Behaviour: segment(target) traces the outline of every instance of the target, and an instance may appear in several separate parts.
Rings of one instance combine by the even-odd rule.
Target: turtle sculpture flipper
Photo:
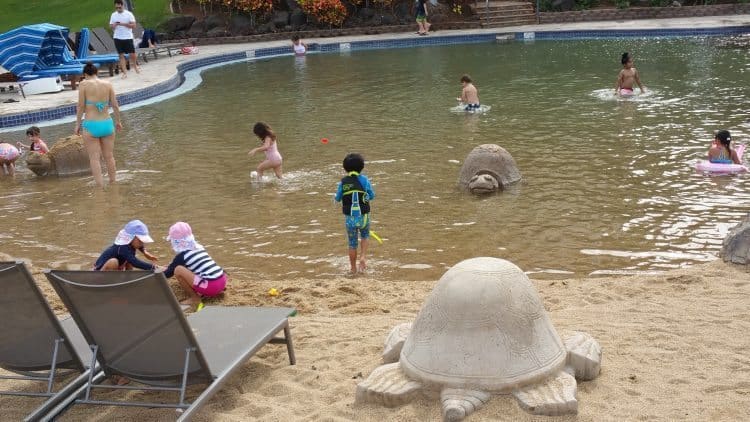
[[[407,403],[421,390],[440,391],[444,421],[459,421],[483,407],[493,394],[513,394],[521,408],[533,414],[553,416],[578,413],[577,380],[592,380],[600,373],[602,350],[594,338],[584,332],[572,332],[561,339],[552,326],[533,286],[524,273],[510,262],[495,258],[476,258],[458,263],[441,278],[414,322],[396,325],[387,336],[382,357],[385,364],[377,368],[357,386],[357,401],[378,403],[391,407]]]

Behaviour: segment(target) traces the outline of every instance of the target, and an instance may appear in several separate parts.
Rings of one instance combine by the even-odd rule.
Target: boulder
[[[181,31],[186,31],[190,29],[196,19],[194,16],[184,15],[178,15],[168,19],[162,26],[168,33],[175,33]]]
[[[34,152],[29,152],[26,158],[27,167],[38,176],[69,176],[87,174],[91,172],[88,155],[83,144],[83,137],[72,135],[56,141],[47,154],[41,154]]]
[[[206,26],[204,21],[196,21],[187,32],[188,36],[193,38],[202,37],[206,32]]]
[[[229,32],[234,35],[249,35],[252,31],[253,26],[250,18],[244,15],[239,15],[239,14],[231,17],[229,25]]]
[[[485,194],[496,193],[521,180],[521,175],[513,158],[507,150],[495,144],[485,144],[476,147],[469,153],[460,170],[458,181],[458,188],[476,194]]]
[[[289,24],[289,13],[286,11],[275,11],[271,20],[276,28],[283,28]]]
[[[553,0],[552,4],[553,10],[566,11],[570,11],[574,9],[575,5],[575,0]]]
[[[749,263],[748,259],[750,256],[750,213],[744,219],[733,228],[729,232],[723,241],[721,250],[719,256],[726,262],[736,264],[746,265]]]
[[[397,22],[396,18],[390,15],[381,15],[380,18],[380,24],[385,25],[393,25]]]
[[[290,23],[293,29],[298,31],[301,27],[307,23],[307,17],[301,9],[297,8],[292,11],[290,15]]]
[[[205,25],[205,30],[208,31],[218,27],[222,27],[226,26],[225,19],[220,15],[209,15],[204,19]]]
[[[375,10],[374,10],[370,8],[363,8],[358,11],[358,15],[361,19],[366,20],[372,19],[375,15]]]
[[[207,37],[222,37],[226,36],[230,33],[229,32],[226,27],[217,27],[210,30],[206,33]]]

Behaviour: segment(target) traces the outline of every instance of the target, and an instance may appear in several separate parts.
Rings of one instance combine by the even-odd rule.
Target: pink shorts
[[[623,96],[630,96],[634,95],[634,93],[633,89],[623,88],[621,88],[620,91],[620,95]]]
[[[200,295],[210,297],[215,296],[221,293],[225,290],[227,279],[226,272],[218,278],[213,280],[208,281],[203,279],[197,275],[194,276],[193,285],[193,290]]]

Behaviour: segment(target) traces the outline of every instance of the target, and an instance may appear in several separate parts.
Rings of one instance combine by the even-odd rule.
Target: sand
[[[578,384],[579,415],[575,417],[533,417],[520,410],[511,396],[494,396],[485,408],[467,419],[515,421],[636,421],[640,420],[723,421],[746,420],[750,412],[750,309],[750,275],[744,269],[717,261],[655,276],[633,276],[534,281],[557,331],[578,330],[590,332],[603,347],[602,373],[597,380]],[[439,400],[426,395],[407,405],[392,408],[354,403],[356,382],[379,365],[383,342],[391,326],[413,320],[436,281],[380,281],[364,277],[356,279],[234,280],[226,297],[214,304],[236,305],[295,306],[300,313],[290,321],[298,363],[290,367],[283,345],[267,345],[247,363],[197,415],[198,421],[306,421],[421,421],[441,419]],[[143,421],[172,420],[176,415],[173,410],[136,408],[75,406],[61,419],[72,421],[138,420]],[[37,398],[2,397],[4,420],[19,420],[41,402]],[[64,310],[46,281],[35,270],[35,276],[59,314]],[[3,381],[3,388],[14,387],[31,391],[35,388],[22,381]],[[265,293],[274,286],[282,293],[272,298]]]

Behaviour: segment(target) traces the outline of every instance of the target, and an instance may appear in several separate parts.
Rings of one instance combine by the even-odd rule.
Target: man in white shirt
[[[112,13],[110,20],[110,26],[113,30],[114,36],[113,36],[116,48],[119,55],[122,78],[127,78],[125,54],[129,54],[132,69],[137,73],[141,71],[137,64],[133,36],[133,30],[137,24],[134,15],[129,11],[124,9],[123,0],[114,0],[115,12]]]

